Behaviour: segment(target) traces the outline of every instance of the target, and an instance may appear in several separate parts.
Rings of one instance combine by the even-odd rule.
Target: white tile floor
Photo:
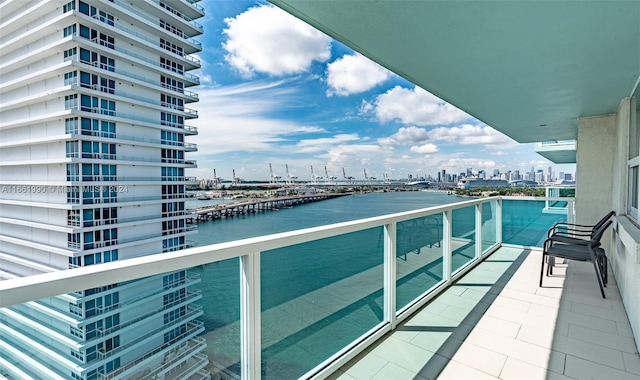
[[[569,379],[640,379],[640,359],[614,278],[610,275],[605,300],[601,297],[592,263],[571,263],[558,265],[552,278],[545,277],[543,288],[538,287],[541,252],[512,248],[502,248],[378,343],[344,366],[329,378],[334,379]]]

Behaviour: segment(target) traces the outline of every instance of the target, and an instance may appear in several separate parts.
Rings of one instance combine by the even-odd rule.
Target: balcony
[[[536,153],[537,153],[551,161],[557,164],[576,164],[576,140],[559,140],[557,141],[548,141],[539,143],[535,149]]]
[[[71,292],[79,287],[95,287],[189,268],[206,273],[203,278],[203,317],[209,326],[202,337],[207,340],[208,369],[228,378],[391,378],[421,379],[426,378],[537,378],[560,377],[637,378],[640,374],[640,358],[613,276],[602,300],[590,264],[558,264],[554,277],[545,279],[545,287],[539,288],[540,248],[548,228],[559,220],[572,219],[571,213],[544,213],[546,201],[565,201],[570,211],[574,198],[545,199],[495,197],[219,244],[0,282],[0,307]]]

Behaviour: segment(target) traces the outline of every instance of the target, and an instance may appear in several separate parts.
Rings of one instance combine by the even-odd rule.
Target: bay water
[[[263,378],[280,379],[297,378],[362,334],[382,321],[383,250],[382,228],[375,228],[333,238],[265,252],[261,255],[262,331],[262,366]],[[468,199],[436,191],[409,191],[405,192],[382,192],[357,194],[270,211],[198,223],[198,233],[189,238],[199,246],[341,222],[459,202]],[[205,323],[210,370],[220,378],[238,377],[240,371],[239,330],[239,259],[231,259],[191,269],[201,275],[201,282],[194,287],[203,292],[203,298],[198,303],[203,307],[204,315],[198,319]],[[406,298],[413,298],[442,279],[438,275],[441,254],[438,246],[434,259],[428,259],[426,255],[418,256],[433,266],[433,273],[421,272],[406,277]],[[190,208],[207,202],[220,203],[221,201],[194,201],[186,206]],[[407,259],[406,255],[398,261],[403,265]],[[473,224],[473,213],[467,219]]]

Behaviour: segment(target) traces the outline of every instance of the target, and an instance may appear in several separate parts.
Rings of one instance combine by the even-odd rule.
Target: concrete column
[[[616,124],[616,114],[611,114],[582,118],[578,119],[578,134],[576,156],[576,224],[593,224],[609,211],[614,209],[612,195],[614,187],[614,164],[616,160],[617,139]]]

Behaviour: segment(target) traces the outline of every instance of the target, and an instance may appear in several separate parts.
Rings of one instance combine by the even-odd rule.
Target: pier
[[[278,210],[282,208],[290,208],[297,205],[314,202],[350,195],[352,193],[342,193],[334,194],[322,194],[304,195],[276,197],[265,199],[252,200],[226,204],[221,204],[190,209],[189,212],[193,217],[186,219],[190,223],[196,223],[202,221],[220,219],[240,215],[267,211]]]

